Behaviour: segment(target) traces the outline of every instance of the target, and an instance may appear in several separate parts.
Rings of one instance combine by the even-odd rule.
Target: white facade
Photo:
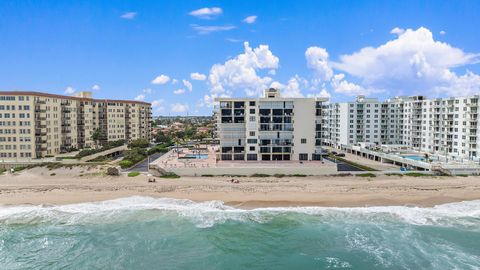
[[[313,98],[282,98],[276,89],[267,89],[263,98],[248,98],[244,99],[228,98],[218,98],[220,105],[217,114],[217,133],[220,140],[220,152],[217,159],[224,160],[260,160],[264,161],[277,160],[311,160],[320,159],[320,153],[322,134],[322,105],[327,99]]]
[[[396,97],[382,102],[372,99],[366,99],[360,96],[355,102],[343,103],[333,103],[324,106],[324,129],[323,144],[335,147],[363,143],[379,145],[383,144],[402,145],[417,151],[459,159],[470,159],[477,160],[480,152],[479,128],[480,124],[478,113],[480,109],[479,96],[466,97],[429,99],[422,96],[402,97]]]

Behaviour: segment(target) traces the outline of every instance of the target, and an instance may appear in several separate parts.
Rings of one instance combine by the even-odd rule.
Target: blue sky
[[[480,1],[196,1],[46,1],[0,1],[0,90],[33,90],[62,94],[85,90],[93,91],[96,97],[143,100],[153,102],[155,115],[210,115],[213,98],[223,96],[258,96],[264,87],[276,86],[287,96],[324,96],[333,101],[353,100],[356,95],[362,94],[383,99],[396,95],[424,94],[429,97],[480,94],[480,27]]]

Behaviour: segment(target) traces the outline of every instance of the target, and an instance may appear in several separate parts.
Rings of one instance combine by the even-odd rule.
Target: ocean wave
[[[349,207],[351,208],[329,207],[281,207],[259,208],[249,210],[236,208],[226,205],[221,201],[196,202],[184,199],[158,198],[133,196],[124,198],[98,202],[63,205],[34,205],[0,206],[0,222],[13,223],[32,223],[50,221],[58,221],[64,223],[91,222],[112,222],[126,213],[134,213],[140,210],[155,210],[164,213],[173,213],[191,220],[199,227],[208,227],[228,221],[238,221],[243,222],[250,221],[262,223],[284,214],[299,214],[320,217],[326,220],[357,219],[365,221],[378,222],[398,221],[415,225],[462,226],[478,228],[480,224],[480,200],[449,203],[428,208],[403,206]]]

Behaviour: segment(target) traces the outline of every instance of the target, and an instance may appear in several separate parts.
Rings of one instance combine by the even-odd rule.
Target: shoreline
[[[45,168],[36,168],[13,175],[5,174],[0,177],[0,206],[29,204],[36,205],[47,204],[60,205],[102,201],[133,196],[144,196],[160,198],[188,199],[197,202],[217,200],[237,208],[248,209],[270,207],[300,207],[311,206],[334,207],[399,206],[409,206],[430,207],[441,204],[480,199],[480,176],[460,177],[435,177],[379,176],[375,177],[337,176],[281,177],[239,177],[240,184],[230,183],[231,177],[182,177],[178,179],[170,179],[156,178],[156,183],[148,183],[146,176],[128,177],[124,175],[116,177],[102,175],[101,170],[94,168],[75,167],[71,169],[63,168],[50,171]]]

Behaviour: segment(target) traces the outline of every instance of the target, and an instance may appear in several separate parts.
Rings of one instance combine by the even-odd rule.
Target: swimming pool
[[[425,160],[424,157],[415,155],[405,155],[407,156],[402,156],[402,157],[413,160],[419,161],[423,161]]]
[[[206,159],[208,158],[208,154],[187,154],[186,153],[185,158],[196,159]]]

